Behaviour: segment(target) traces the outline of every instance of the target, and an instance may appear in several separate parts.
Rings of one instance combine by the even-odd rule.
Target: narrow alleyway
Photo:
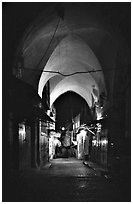
[[[35,2],[23,2],[17,3],[2,2],[2,25],[3,29],[2,48],[2,57],[3,61],[2,66],[2,132],[2,202],[48,202],[80,202],[84,201],[89,202],[131,202],[131,2]],[[83,162],[83,158],[88,165]]]
[[[107,201],[123,201],[123,194],[120,189],[117,183],[103,177],[99,172],[94,170],[91,168],[84,166],[81,160],[77,160],[74,158],[60,158],[52,161],[50,166],[46,168],[39,170],[35,170],[23,171],[15,176],[13,174],[13,179],[8,183],[8,187],[11,190],[6,192],[10,192],[7,198],[11,201],[27,201],[32,202],[34,201],[39,202],[48,201],[55,202],[53,201],[64,202],[69,202],[73,201],[77,202],[84,201],[89,202],[94,201],[98,202]]]

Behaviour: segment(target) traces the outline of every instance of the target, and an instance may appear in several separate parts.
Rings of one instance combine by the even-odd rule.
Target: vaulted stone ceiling
[[[93,4],[89,4],[77,3],[75,4],[65,3],[59,13],[56,10],[52,5],[40,15],[38,19],[31,24],[19,46],[18,53],[21,53],[24,59],[24,67],[22,79],[33,85],[38,91],[41,97],[44,86],[49,79],[50,83],[51,106],[58,96],[66,91],[71,90],[75,91],[84,98],[85,98],[89,106],[92,106],[92,94],[97,102],[100,93],[103,92],[109,95],[111,94],[111,90],[113,86],[113,79],[115,64],[115,60],[117,53],[117,49],[119,46],[118,38],[113,29],[112,28],[113,24],[108,24],[110,17],[106,11],[107,7],[98,6],[98,10]],[[41,71],[55,71],[65,75],[72,74],[75,72],[81,72],[94,71],[97,70],[101,70],[101,71],[82,74],[81,73],[66,77],[55,73],[47,73]],[[64,10],[64,18],[60,18],[58,14],[63,10]],[[95,88],[97,94],[93,93]]]
[[[70,75],[72,76],[66,76],[68,77],[63,76],[62,78],[57,78],[60,80],[55,82],[55,78],[54,76],[59,74],[53,73],[47,73],[43,72],[40,79],[39,84],[39,93],[41,97],[42,95],[43,87],[50,78],[51,80],[50,79],[51,106],[54,101],[53,102],[53,97],[56,101],[56,97],[63,93],[67,91],[72,90],[81,95],[86,100],[89,106],[93,105],[90,101],[92,100],[91,92],[93,96],[94,95],[93,90],[94,86],[98,93],[99,91],[99,87],[101,88],[100,92],[105,91],[105,88],[100,85],[101,81],[104,86],[104,81],[102,73],[101,67],[97,59],[90,48],[87,46],[85,42],[78,37],[76,36],[69,35],[63,39],[55,49],[49,59],[44,69],[46,71],[50,70],[51,71],[57,71],[65,75]],[[85,72],[93,70],[93,71],[98,70],[96,69],[101,70],[101,72],[84,73],[77,73],[79,72]],[[78,74],[71,75],[72,73],[76,73]],[[96,96],[93,97],[97,100]],[[53,84],[54,82],[54,86],[53,88]]]

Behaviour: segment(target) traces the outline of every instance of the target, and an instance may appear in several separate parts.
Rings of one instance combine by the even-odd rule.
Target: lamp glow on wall
[[[21,142],[25,141],[26,137],[26,133],[25,126],[23,123],[20,123],[19,126],[19,141]]]
[[[24,60],[22,55],[21,55],[17,57],[16,70],[17,68],[16,73],[16,77],[20,79],[21,77],[22,79],[22,71],[24,64]]]

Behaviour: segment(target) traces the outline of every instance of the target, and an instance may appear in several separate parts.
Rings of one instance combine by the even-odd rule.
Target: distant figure
[[[63,132],[61,136],[62,150],[62,157],[68,158],[69,156],[70,142],[70,137],[67,133],[66,135],[66,132]]]

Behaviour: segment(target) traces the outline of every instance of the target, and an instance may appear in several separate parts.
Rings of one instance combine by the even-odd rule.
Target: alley
[[[91,202],[131,202],[131,2],[63,2],[22,2],[10,3],[6,2],[2,4],[2,24],[3,30],[2,49],[3,53],[2,74],[3,79],[2,108],[2,202],[45,202],[49,201],[54,202],[78,202],[82,201]]]
[[[58,201],[59,202],[69,202],[73,201],[78,202],[82,201],[91,202],[96,201],[100,202],[105,201],[119,201],[123,200],[123,198],[119,188],[116,182],[112,182],[108,179],[104,178],[98,171],[95,171],[91,168],[84,166],[81,160],[77,160],[74,158],[60,158],[52,161],[51,166],[40,170],[35,170],[23,171],[19,173],[20,174],[12,177],[15,179],[11,179],[11,182],[8,182],[8,186],[10,189],[8,197],[10,201],[25,201],[34,202],[32,201],[40,202],[49,201],[54,202]]]

